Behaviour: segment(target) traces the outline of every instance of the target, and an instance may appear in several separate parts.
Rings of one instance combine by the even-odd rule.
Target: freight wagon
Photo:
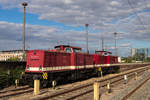
[[[103,55],[97,52],[98,53],[92,54],[82,53],[81,50],[81,48],[67,45],[59,45],[61,46],[56,46],[54,50],[29,50],[27,53],[27,62],[25,75],[25,79],[28,84],[29,82],[32,87],[33,83],[34,78],[35,79],[39,79],[41,87],[46,87],[52,84],[52,81],[59,83],[65,80],[72,81],[84,78],[88,78],[92,76],[96,76],[100,75],[98,69],[103,66],[109,66],[110,64],[117,63],[117,57],[109,55]]]

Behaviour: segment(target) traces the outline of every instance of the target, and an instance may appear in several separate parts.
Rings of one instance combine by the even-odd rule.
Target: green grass
[[[9,69],[9,71],[7,70],[0,70],[0,89],[7,87],[11,85],[15,85],[15,81],[16,79],[20,79],[21,73],[21,72],[25,70],[20,66],[17,66],[17,67],[13,69]]]

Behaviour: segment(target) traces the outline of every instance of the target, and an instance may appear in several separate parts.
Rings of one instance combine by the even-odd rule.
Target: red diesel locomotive
[[[87,78],[93,76],[99,75],[100,74],[98,70],[99,68],[104,66],[108,67],[111,64],[117,63],[118,62],[118,58],[110,55],[110,52],[104,52],[98,51],[94,54],[81,53],[81,48],[67,45],[59,45],[61,46],[56,46],[54,50],[29,50],[27,53],[27,63],[26,67],[25,78],[26,82],[30,83],[30,85],[33,85],[33,80],[35,79],[39,79],[41,87],[45,87],[53,83],[51,82],[53,81],[60,82],[64,80],[68,80],[72,81],[83,78]]]

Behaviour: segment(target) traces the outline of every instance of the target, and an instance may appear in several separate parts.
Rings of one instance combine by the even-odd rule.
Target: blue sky
[[[55,26],[61,28],[63,28],[63,30],[71,30],[80,31],[84,31],[85,29],[85,27],[83,26],[78,26],[74,27],[69,25],[67,25],[64,23],[58,22],[54,20],[40,20],[38,19],[39,15],[37,14],[27,13],[26,16],[26,21],[27,19],[26,23],[28,24],[35,25],[50,26]],[[11,22],[15,23],[22,24],[23,20],[23,12],[21,12],[18,8],[14,8],[12,9],[0,9],[0,21],[4,21]],[[94,30],[91,28],[89,28],[89,31],[96,32],[100,32],[100,30]]]
[[[62,0],[46,0],[42,1],[38,0],[25,0],[28,2],[26,18],[26,49],[45,49],[52,48],[58,44],[68,44],[82,47],[85,51],[85,24],[88,23],[89,25],[89,49],[92,51],[96,50],[101,49],[101,41],[102,36],[104,39],[106,48],[113,51],[114,47],[114,37],[113,32],[123,33],[117,35],[118,41],[117,43],[119,51],[120,56],[129,55],[130,47],[135,48],[149,48],[150,34],[149,36],[150,10],[150,0],[130,0],[131,4],[132,4],[133,8],[129,5],[127,0],[121,1],[123,0]],[[4,0],[0,2],[0,33],[1,37],[0,44],[0,50],[4,50],[21,49],[22,47],[22,32],[23,12],[23,8],[21,4],[24,0]],[[143,25],[140,23],[139,18],[142,20]],[[136,16],[135,11],[137,14]]]

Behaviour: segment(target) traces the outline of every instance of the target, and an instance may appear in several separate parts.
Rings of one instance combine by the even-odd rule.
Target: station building
[[[22,50],[9,50],[7,51],[0,51],[0,61],[6,61],[11,58],[18,58],[19,61],[22,61],[23,59],[24,54]]]

